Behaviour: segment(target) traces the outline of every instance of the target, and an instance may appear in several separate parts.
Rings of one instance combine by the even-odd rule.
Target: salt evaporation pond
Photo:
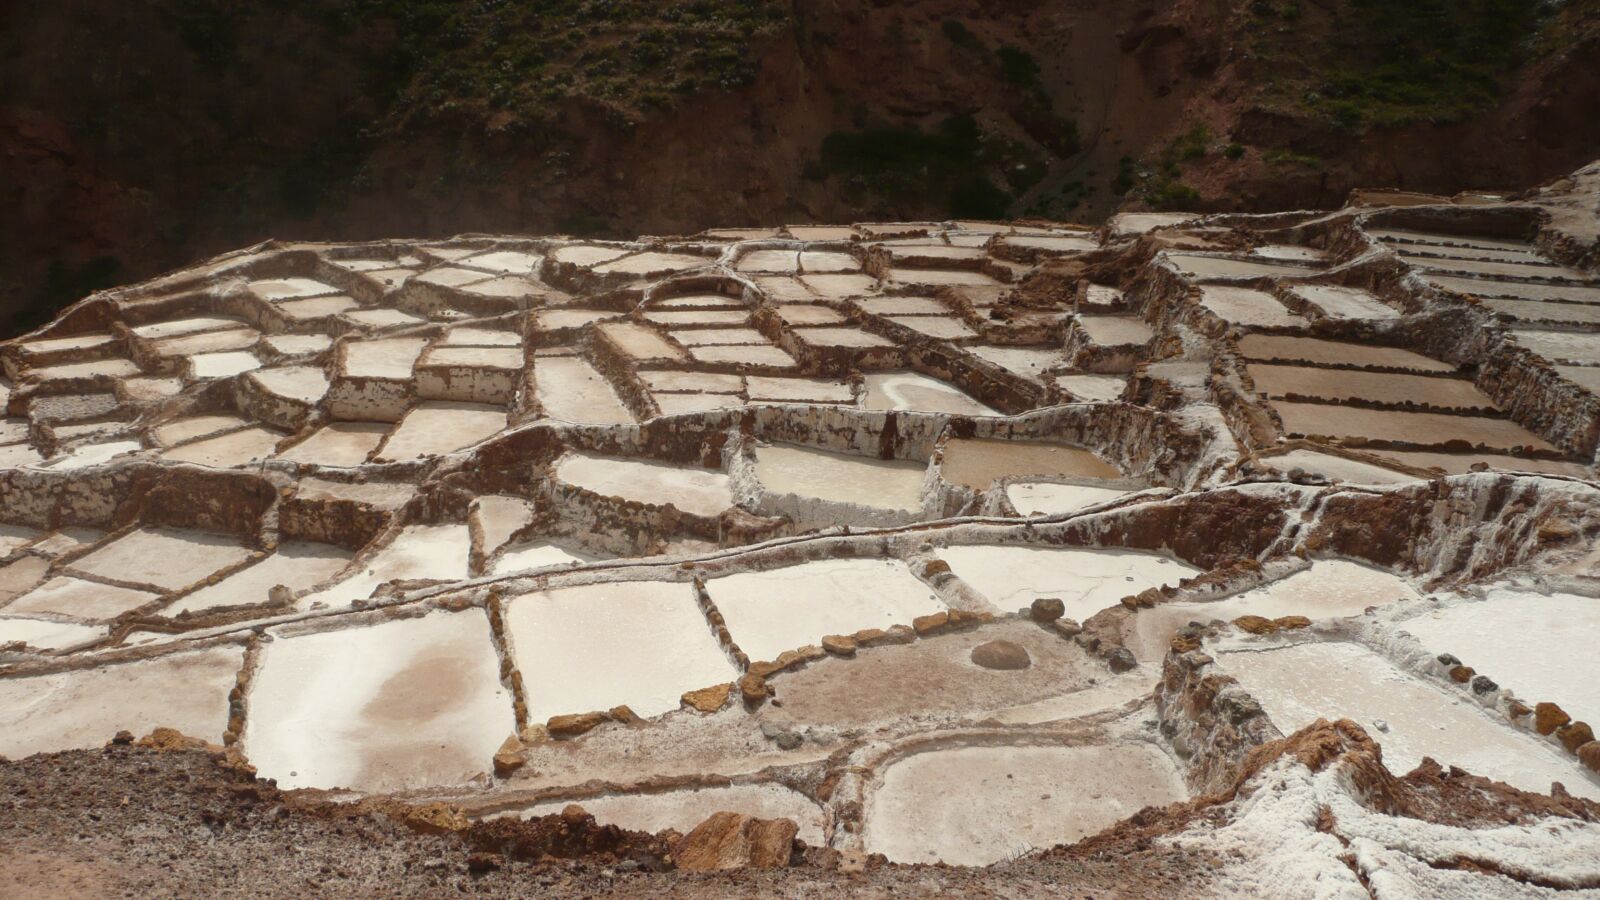
[[[1576,795],[1600,800],[1600,783],[1587,777],[1578,762],[1551,745],[1490,718],[1491,714],[1460,692],[1447,692],[1397,669],[1389,660],[1359,645],[1340,642],[1311,642],[1268,650],[1221,653],[1218,663],[1260,702],[1279,731],[1288,734],[1322,719],[1352,718],[1382,745],[1385,765],[1396,774],[1412,771],[1426,757],[1533,792],[1546,793],[1556,781]]]
[[[1576,720],[1600,724],[1600,655],[1583,649],[1578,652],[1552,652],[1576,636],[1600,634],[1600,598],[1560,593],[1547,595],[1500,586],[1490,590],[1485,598],[1462,602],[1400,622],[1399,627],[1416,637],[1432,652],[1453,654],[1527,703],[1554,702]]]
[[[896,560],[842,559],[817,561],[770,571],[740,573],[706,581],[706,590],[722,614],[735,641],[751,660],[772,660],[785,651],[818,642],[824,636],[910,623],[915,617],[947,609],[930,588],[914,576],[903,562]]]
[[[1009,611],[1030,605],[1033,600],[1046,597],[1062,599],[1066,616],[1081,621],[1131,595],[1198,574],[1199,570],[1165,556],[1134,551],[1001,545],[967,545],[941,548],[936,554],[951,566],[952,571],[1001,610]]]
[[[250,713],[243,737],[244,749],[263,777],[276,779],[280,787],[347,788],[366,791],[394,791],[466,782],[488,769],[491,756],[516,726],[509,692],[501,683],[487,617],[477,609],[455,613],[435,611],[424,616],[338,630],[279,637],[266,644],[250,695]]]
[[[918,754],[889,765],[866,805],[865,848],[900,863],[936,863],[981,866],[1018,856],[1034,849],[1074,842],[1096,833],[1147,806],[1170,804],[1187,796],[1182,780],[1172,761],[1153,745],[1127,742],[1111,745],[962,747]]]

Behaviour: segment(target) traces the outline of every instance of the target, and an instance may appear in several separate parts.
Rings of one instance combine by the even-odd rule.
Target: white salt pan
[[[946,863],[956,865],[988,865],[1034,849],[1076,841],[1096,833],[1144,807],[1176,802],[1186,795],[1181,778],[1170,760],[1152,745],[1131,743],[1115,745],[1048,747],[1027,746],[963,747],[915,755],[888,766],[866,806],[865,848],[901,863]]]
[[[658,506],[670,503],[684,511],[713,518],[733,504],[728,477],[720,472],[626,459],[619,459],[569,453],[555,465],[555,476],[563,482],[601,494]]]
[[[698,608],[692,585],[687,583],[625,582],[584,585],[528,594],[513,600],[507,613],[508,636],[526,688],[529,719],[539,723],[554,715],[608,709],[625,704],[640,716],[651,717],[676,709],[684,692],[731,681],[737,674]]]
[[[1448,692],[1402,672],[1376,653],[1350,643],[1316,642],[1263,651],[1223,653],[1218,661],[1261,703],[1279,730],[1287,734],[1311,724],[1317,719],[1350,718],[1363,726],[1382,746],[1385,765],[1395,773],[1413,770],[1425,757],[1534,792],[1547,792],[1556,780],[1576,795],[1600,800],[1600,783],[1586,778],[1579,763],[1552,746],[1490,718],[1490,714],[1459,693]]]
[[[1053,548],[1022,546],[970,545],[941,548],[936,554],[950,565],[953,572],[1002,610],[1018,609],[1043,596],[1064,600],[1066,616],[1082,621],[1095,613],[1119,602],[1122,597],[1198,574],[1198,570],[1164,556],[1127,551],[1084,548]]]
[[[1600,655],[1590,652],[1550,652],[1577,635],[1600,635],[1600,599],[1570,594],[1547,595],[1495,587],[1484,600],[1467,601],[1406,620],[1398,626],[1418,638],[1432,653],[1451,653],[1511,691],[1529,705],[1538,702],[1554,702],[1575,719],[1600,725]]]
[[[947,609],[934,593],[899,560],[841,559],[817,561],[770,571],[741,573],[709,580],[705,587],[725,619],[736,644],[753,660],[773,660],[784,651],[819,642],[825,635],[853,633],[860,630],[910,624],[915,617]]]
[[[515,729],[510,693],[502,684],[486,616],[476,609],[457,613],[435,611],[423,617],[388,621],[372,626],[280,638],[267,644],[249,696],[249,713],[243,739],[245,753],[264,777],[276,778],[280,787],[349,788],[366,791],[393,791],[464,783],[488,769],[495,750]]]

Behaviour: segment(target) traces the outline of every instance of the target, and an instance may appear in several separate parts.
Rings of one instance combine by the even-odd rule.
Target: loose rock
[[[733,812],[718,812],[697,826],[677,843],[674,853],[678,868],[691,871],[704,871],[749,868],[779,868],[789,864],[798,827],[791,819],[759,819]]]
[[[1136,657],[1127,648],[1119,648],[1111,653],[1107,658],[1108,664],[1113,673],[1123,673],[1137,668],[1138,664]]]
[[[681,698],[682,705],[703,713],[714,713],[725,706],[732,691],[734,684],[730,682],[684,693]]]
[[[597,712],[553,716],[549,719],[546,726],[551,737],[558,739],[568,739],[584,734],[606,721],[605,714]]]
[[[1028,668],[1031,664],[1031,658],[1025,648],[1013,642],[1000,640],[980,644],[971,651],[970,659],[978,666],[995,670],[1019,670]]]
[[[1065,612],[1065,606],[1063,600],[1056,598],[1038,598],[1033,601],[1030,607],[1030,616],[1036,622],[1043,624],[1048,624],[1061,618]]]
[[[1547,702],[1541,702],[1535,705],[1535,731],[1541,735],[1551,735],[1558,728],[1571,722],[1570,716],[1556,704]]]
[[[847,658],[855,656],[857,652],[857,643],[853,637],[842,635],[830,635],[824,637],[821,642],[822,648],[829,654]]]

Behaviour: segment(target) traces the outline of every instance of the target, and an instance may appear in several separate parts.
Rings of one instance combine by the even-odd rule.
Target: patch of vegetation
[[[1020,48],[1005,44],[995,51],[1002,80],[1019,89],[1019,101],[1014,117],[1030,137],[1062,159],[1078,154],[1081,148],[1081,140],[1076,121],[1055,113],[1053,100],[1041,79],[1041,67],[1035,58]]]
[[[306,218],[352,184],[370,152],[370,141],[361,134],[345,133],[317,140],[303,148],[301,153],[286,162],[277,173],[279,181],[279,197],[286,212],[295,217]]]
[[[1287,148],[1276,148],[1263,152],[1263,159],[1269,164],[1274,166],[1295,165],[1320,168],[1323,162],[1321,158],[1314,155],[1299,153]]]
[[[1245,153],[1245,147],[1241,144],[1237,142],[1231,142],[1224,147],[1223,153],[1224,157],[1230,160],[1237,160],[1242,158]]]
[[[32,303],[23,303],[8,316],[0,315],[0,333],[15,335],[38,327],[49,321],[59,310],[86,297],[96,291],[116,286],[123,280],[124,269],[122,260],[114,256],[102,255],[78,262],[60,258],[52,259],[47,267],[44,281]]]
[[[959,115],[946,118],[933,132],[914,128],[879,126],[853,132],[836,132],[823,139],[818,160],[808,165],[802,175],[811,181],[838,178],[843,195],[859,205],[885,204],[888,209],[924,209],[961,217],[1002,218],[1015,198],[1012,192],[1025,190],[1043,174],[1044,162],[1022,145],[983,132],[973,116]],[[1002,173],[1010,190],[999,186],[991,173]]]
[[[1058,220],[1070,220],[1077,209],[1095,192],[1095,188],[1080,179],[1065,184],[1057,190],[1039,197],[1025,211],[1023,215]],[[1092,177],[1092,173],[1088,173],[1087,177]]]
[[[177,34],[184,45],[200,59],[214,66],[228,66],[237,61],[239,49],[239,18],[233,10],[209,0],[179,0],[172,6],[172,14],[176,20]]]
[[[1600,35],[1600,0],[1565,0],[1557,4],[1558,10],[1543,22],[1539,33],[1531,44],[1531,56],[1537,59],[1564,53],[1584,41]]]
[[[559,233],[588,238],[610,238],[618,236],[607,217],[586,212],[570,214],[558,220],[556,229]]]
[[[1113,182],[1113,190],[1120,194],[1133,193],[1157,210],[1193,210],[1201,198],[1197,190],[1183,181],[1182,164],[1203,158],[1212,152],[1210,130],[1203,122],[1172,138],[1154,159],[1142,166],[1127,156],[1120,160],[1118,173]]]
[[[947,206],[952,217],[985,219],[1004,219],[1014,198],[1011,194],[1001,189],[983,176],[974,174],[959,181],[949,189]]]
[[[1120,196],[1128,194],[1133,188],[1137,182],[1137,170],[1135,160],[1130,156],[1123,156],[1118,161],[1118,169],[1111,184],[1111,191]]]
[[[701,91],[735,89],[751,82],[759,70],[758,41],[790,26],[790,6],[780,0],[540,0],[536,3],[507,0],[318,0],[328,7],[327,18],[347,24],[386,22],[393,27],[400,47],[375,79],[394,90],[394,118],[475,112],[508,113],[531,122],[545,121],[564,100],[579,99],[600,103],[630,114],[671,105],[681,98]],[[226,0],[185,0],[222,7]]]
[[[1165,180],[1152,187],[1145,200],[1155,209],[1164,211],[1171,210],[1192,210],[1200,199],[1200,195],[1196,189],[1178,180]]]
[[[1317,10],[1316,25],[1326,39],[1306,33],[1313,16],[1298,0],[1258,0],[1250,5],[1254,52],[1286,75],[1269,88],[1269,95],[1350,132],[1422,122],[1447,123],[1462,121],[1493,105],[1500,97],[1507,78],[1530,59],[1560,44],[1550,37],[1556,22],[1566,22],[1561,5],[1535,0],[1345,0],[1327,11]],[[1580,0],[1599,9],[1597,0]]]
[[[1010,84],[1025,87],[1034,87],[1040,84],[1040,67],[1037,61],[1025,51],[1012,45],[1004,45],[996,50],[996,56],[1000,64],[1002,78]]]
[[[1162,156],[1164,163],[1170,164],[1198,160],[1206,155],[1210,138],[1209,129],[1204,123],[1200,123],[1173,139],[1164,150]]]
[[[982,44],[974,33],[960,20],[952,19],[946,19],[941,24],[941,31],[948,40],[957,47],[968,50],[982,50]]]

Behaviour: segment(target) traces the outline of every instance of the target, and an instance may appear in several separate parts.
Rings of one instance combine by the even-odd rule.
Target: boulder
[[[1056,598],[1038,598],[1033,601],[1029,609],[1029,615],[1036,622],[1043,624],[1048,624],[1061,618],[1065,612],[1065,606],[1063,600]]]
[[[1600,741],[1591,741],[1577,748],[1576,753],[1580,761],[1589,769],[1600,774]]]
[[[1075,619],[1063,617],[1057,619],[1051,623],[1052,629],[1061,637],[1070,639],[1083,632],[1083,626]]]
[[[500,777],[507,777],[526,764],[525,746],[518,736],[512,735],[507,738],[493,757],[493,762],[495,774]]]
[[[1019,670],[1028,668],[1031,664],[1031,658],[1024,648],[1013,642],[1002,640],[996,640],[977,645],[971,652],[971,661],[981,667],[996,670]]]
[[[584,734],[606,721],[606,714],[598,712],[584,713],[554,716],[549,719],[546,726],[551,738],[568,739]]]
[[[674,849],[674,857],[679,870],[704,871],[749,868],[778,868],[788,865],[793,851],[797,825],[789,819],[760,819],[733,812],[720,812],[714,814],[680,839]]]
[[[821,645],[825,652],[834,655],[847,658],[855,656],[857,652],[857,643],[853,637],[844,635],[829,635],[822,638]]]
[[[188,750],[205,748],[207,744],[204,740],[188,736],[175,729],[168,727],[156,727],[147,735],[139,739],[135,744],[139,747],[164,751]]]
[[[760,705],[771,695],[766,680],[758,675],[748,674],[740,678],[738,685],[742,699],[747,705],[754,706]]]
[[[1556,735],[1566,749],[1570,752],[1576,753],[1583,745],[1593,741],[1595,737],[1591,727],[1586,723],[1579,720],[1556,730]]]
[[[712,713],[724,708],[732,692],[733,683],[724,683],[684,693],[681,697],[681,704],[702,713]]]
[[[1244,615],[1233,620],[1233,624],[1242,630],[1252,634],[1261,635],[1269,634],[1278,630],[1279,626],[1273,621],[1260,616],[1252,615]]]
[[[1133,670],[1138,664],[1137,660],[1127,648],[1119,648],[1111,653],[1107,658],[1108,665],[1113,673],[1121,673]]]
[[[796,749],[803,744],[803,736],[773,723],[762,723],[761,732],[765,738],[775,743],[780,749],[787,750]]]
[[[1579,533],[1578,529],[1571,523],[1559,520],[1551,519],[1540,524],[1537,531],[1537,540],[1541,543],[1557,543],[1569,540]]]
[[[885,629],[869,629],[858,632],[854,636],[858,646],[864,648],[887,645],[910,644],[916,639],[916,633],[911,627],[903,625],[895,625]]]
[[[1556,704],[1547,702],[1542,702],[1535,705],[1535,730],[1541,735],[1550,735],[1558,728],[1567,724],[1571,721],[1570,716]]]
[[[914,618],[912,625],[914,632],[919,636],[926,636],[936,634],[949,627],[950,617],[948,612],[940,612]]]
[[[432,803],[408,809],[404,816],[404,824],[414,831],[425,834],[443,834],[465,830],[471,824],[459,808],[443,803]]]

